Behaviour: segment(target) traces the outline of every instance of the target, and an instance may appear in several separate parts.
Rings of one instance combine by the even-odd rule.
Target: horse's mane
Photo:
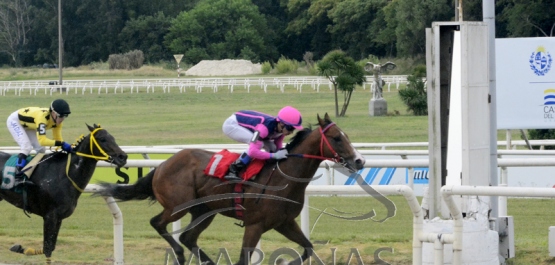
[[[75,142],[74,147],[76,149],[80,146],[83,141],[85,137],[86,136],[82,135],[76,140],[76,144]]]
[[[54,152],[49,155],[49,156],[53,156],[52,157],[48,159],[58,159],[60,160],[65,159],[63,160],[67,159],[67,153],[57,151],[59,152]],[[81,135],[76,141],[76,143],[74,143],[74,149],[76,150],[83,142],[86,136],[85,135]]]
[[[309,127],[303,129],[303,130],[298,131],[292,138],[288,144],[286,146],[287,151],[289,152],[302,142],[312,131],[312,125],[307,126]]]

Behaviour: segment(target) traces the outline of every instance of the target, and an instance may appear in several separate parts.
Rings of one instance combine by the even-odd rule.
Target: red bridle
[[[313,155],[307,154],[290,154],[287,156],[292,156],[304,158],[310,158],[317,159],[328,160],[332,161],[336,163],[344,163],[343,158],[338,155],[338,154],[333,148],[326,137],[325,136],[325,132],[330,128],[336,124],[332,122],[332,123],[328,124],[325,128],[319,127],[320,135],[321,133],[320,150],[320,156]],[[324,154],[324,142],[328,148],[332,153],[334,157],[325,157]]]

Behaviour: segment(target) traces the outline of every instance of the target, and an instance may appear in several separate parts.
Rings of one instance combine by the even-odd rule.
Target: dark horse
[[[312,254],[313,245],[304,235],[295,219],[303,208],[305,190],[323,160],[332,160],[340,163],[353,172],[363,167],[365,160],[353,146],[347,136],[326,114],[323,120],[318,116],[318,130],[307,128],[297,133],[286,147],[290,155],[288,159],[279,161],[269,159],[254,180],[242,183],[244,188],[241,219],[233,203],[238,195],[233,193],[236,183],[223,182],[219,179],[206,176],[203,171],[215,153],[200,149],[186,149],[179,152],[164,162],[158,167],[132,185],[103,184],[104,189],[97,193],[103,196],[111,196],[118,200],[147,199],[157,200],[164,208],[162,212],[151,219],[150,223],[154,228],[172,247],[180,264],[185,264],[184,250],[167,231],[166,226],[170,223],[178,220],[188,213],[192,214],[192,221],[178,239],[205,264],[215,264],[198,246],[197,241],[200,235],[210,224],[217,213],[243,221],[245,229],[242,246],[243,250],[253,250],[264,232],[273,229],[304,248],[304,254],[293,263],[300,264]],[[238,264],[246,264],[252,252],[242,251]]]
[[[44,156],[42,160],[37,166],[30,180],[33,184],[26,184],[27,194],[26,199],[19,193],[9,190],[0,190],[0,198],[12,204],[29,212],[43,217],[43,249],[25,248],[19,245],[12,246],[11,251],[32,255],[45,254],[47,264],[51,263],[50,259],[55,247],[62,220],[70,216],[76,208],[78,199],[91,179],[99,160],[106,161],[120,167],[126,164],[127,156],[116,143],[115,138],[99,126],[92,127],[87,125],[91,133],[85,137],[79,139],[72,155],[64,152],[56,152]],[[0,152],[0,170],[11,156],[6,153]]]

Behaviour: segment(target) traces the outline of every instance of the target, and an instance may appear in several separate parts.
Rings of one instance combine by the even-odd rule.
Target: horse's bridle
[[[86,157],[92,158],[98,160],[110,161],[111,157],[104,151],[98,143],[94,136],[94,134],[98,131],[103,129],[101,128],[97,128],[91,132],[90,137],[90,154],[83,153],[79,152],[76,152],[76,155]],[[96,146],[100,152],[103,156],[98,156],[94,155],[94,149],[92,149]]]
[[[98,143],[94,136],[94,134],[98,131],[103,129],[101,128],[97,128],[91,132],[90,135],[90,154],[83,153],[79,152],[75,152],[76,155],[84,157],[92,158],[98,160],[110,161],[112,160],[110,156],[104,151]],[[78,186],[75,182],[69,175],[69,169],[71,158],[71,153],[69,153],[66,168],[66,175],[74,187],[76,189],[82,193],[84,192],[84,190]],[[103,156],[98,156],[94,155],[94,147],[96,146]]]
[[[320,135],[321,133],[320,150],[320,156],[313,155],[307,154],[290,154],[287,156],[294,157],[308,158],[317,159],[328,160],[333,161],[333,162],[342,164],[344,167],[346,163],[345,159],[338,154],[331,145],[325,135],[325,132],[330,128],[336,124],[332,122],[332,123],[328,124],[325,128],[319,127]],[[328,148],[332,153],[334,157],[328,157],[324,156],[324,142]]]

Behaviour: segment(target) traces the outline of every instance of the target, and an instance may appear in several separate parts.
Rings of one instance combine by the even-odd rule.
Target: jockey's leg
[[[22,171],[25,166],[27,163],[27,155],[23,153],[19,153],[15,168],[14,183],[15,181],[14,186],[20,185],[21,184],[25,181],[24,177],[24,173]]]
[[[224,177],[225,180],[244,180],[239,176],[239,172],[248,165],[251,159],[249,155],[244,151],[237,160],[230,165],[229,169],[229,173],[225,176]]]

